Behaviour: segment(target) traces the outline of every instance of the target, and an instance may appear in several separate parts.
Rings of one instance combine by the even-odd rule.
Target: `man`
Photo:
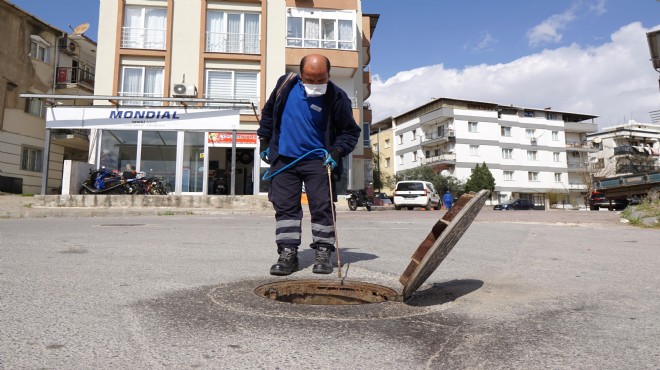
[[[453,202],[453,197],[449,191],[447,191],[443,196],[442,201],[444,204],[447,210],[449,210],[452,208]]]
[[[301,225],[303,214],[301,203],[301,195],[303,182],[308,200],[311,217],[312,239],[311,248],[315,249],[315,263],[312,269],[314,273],[329,274],[334,270],[330,257],[335,248],[333,209],[336,200],[335,183],[343,171],[341,158],[351,153],[359,139],[361,130],[353,118],[351,102],[346,93],[330,80],[330,61],[322,55],[312,54],[303,58],[300,63],[300,75],[291,74],[281,77],[263,108],[258,133],[262,160],[271,165],[272,175],[314,149],[325,149],[328,153],[327,157],[321,150],[314,151],[296,163],[276,174],[270,181],[269,198],[276,212],[276,241],[279,258],[269,271],[273,275],[287,276],[298,269],[297,249],[301,243]],[[332,192],[334,199],[330,198],[330,185],[328,180],[327,165],[333,170]]]

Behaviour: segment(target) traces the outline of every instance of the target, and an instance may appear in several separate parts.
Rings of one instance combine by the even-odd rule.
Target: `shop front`
[[[73,128],[91,129],[90,157],[97,166],[121,172],[128,169],[135,170],[149,177],[156,176],[161,178],[173,194],[233,194],[238,195],[255,194],[259,193],[259,173],[258,140],[255,132],[239,132],[240,120],[239,111],[235,110],[169,108],[89,107],[54,107],[47,110],[47,129]]]

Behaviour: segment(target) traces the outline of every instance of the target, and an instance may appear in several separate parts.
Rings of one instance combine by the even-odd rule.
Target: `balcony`
[[[583,142],[566,142],[566,149],[570,151],[587,152],[597,152],[601,149],[594,147],[587,142],[585,141],[581,141]]]
[[[227,53],[254,54],[260,54],[260,44],[261,38],[259,34],[226,33],[206,32],[206,52]]]
[[[443,144],[449,142],[455,142],[455,134],[453,130],[447,130],[443,135],[439,135],[436,133],[432,134],[428,134],[423,137],[421,144],[422,147],[435,145],[439,144]]]
[[[89,138],[90,130],[82,129],[52,129],[51,143],[63,146],[67,148],[72,148],[84,151],[87,151],[89,148]]]
[[[166,30],[160,29],[139,28],[129,27],[122,27],[122,48],[144,49],[157,50],[165,50],[166,48],[165,44],[166,38]]]
[[[57,89],[83,89],[91,93],[94,91],[95,77],[94,73],[79,68],[67,67],[57,67]]]
[[[570,162],[570,160],[567,164],[567,169],[569,173],[581,172],[585,172],[588,171],[588,165],[587,163],[579,162]]]
[[[253,103],[256,110],[259,114],[259,96],[240,96],[226,95],[220,96],[208,95],[204,95],[204,98],[210,99],[229,100],[248,100]],[[217,107],[227,109],[239,110],[241,114],[254,114],[253,108],[248,107],[244,104],[234,104],[230,102],[225,103],[207,103],[204,105],[211,107]]]
[[[425,165],[448,164],[455,164],[456,160],[456,156],[455,153],[445,153],[447,154],[442,154],[438,156],[433,156],[429,158],[423,158],[422,160],[422,164]]]
[[[567,189],[570,190],[586,191],[587,190],[587,186],[586,184],[578,183],[569,183]]]
[[[569,132],[586,133],[596,132],[598,130],[597,125],[592,123],[570,122],[564,122],[564,128],[565,132]]]

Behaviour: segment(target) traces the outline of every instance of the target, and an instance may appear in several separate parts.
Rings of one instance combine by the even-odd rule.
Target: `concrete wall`
[[[64,162],[62,174],[62,195],[78,194],[82,184],[89,175],[89,170],[95,168],[95,166],[84,162],[65,160]]]

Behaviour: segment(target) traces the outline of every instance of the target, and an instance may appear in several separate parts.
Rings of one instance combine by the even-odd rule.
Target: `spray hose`
[[[324,154],[324,156],[328,156],[328,153],[325,149],[321,148],[316,148],[318,149],[313,149],[304,154],[295,160],[284,167],[278,170],[272,174],[268,173],[270,172],[270,168],[265,172],[262,178],[262,180],[269,180],[276,176],[276,175],[289,168],[293,166],[293,165],[307,156],[315,152],[320,152]]]

